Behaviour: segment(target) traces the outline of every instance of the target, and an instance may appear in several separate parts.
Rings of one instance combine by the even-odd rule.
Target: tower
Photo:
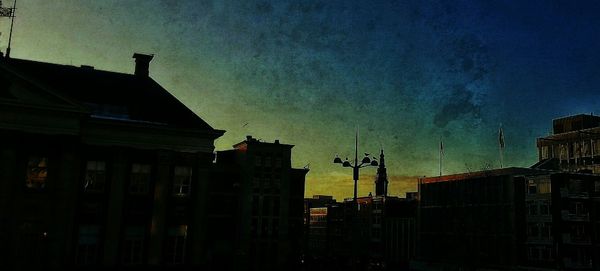
[[[385,164],[383,149],[382,148],[380,155],[380,162],[377,171],[377,173],[375,181],[375,188],[376,196],[387,196],[387,188],[388,184],[387,175]]]

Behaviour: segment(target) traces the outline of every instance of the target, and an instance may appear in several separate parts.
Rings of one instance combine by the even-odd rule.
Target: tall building
[[[233,146],[232,150],[218,152],[210,188],[209,220],[210,224],[208,243],[212,248],[214,263],[233,264],[237,266],[226,266],[242,270],[279,270],[283,268],[290,268],[300,263],[302,246],[304,213],[304,185],[307,169],[296,169],[291,167],[291,150],[294,145],[282,144],[277,140],[273,143],[262,142],[248,135],[246,140]]]
[[[0,261],[6,270],[41,268],[62,269],[92,267],[118,268],[135,267],[187,267],[200,266],[206,253],[204,245],[206,186],[213,159],[214,141],[225,132],[214,129],[179,101],[149,76],[150,55],[134,54],[136,62],[134,75],[98,70],[91,66],[77,67],[17,59],[0,58],[0,245]]]
[[[553,120],[553,131],[551,135],[537,139],[537,143],[539,162],[535,167],[568,171],[585,171],[600,174],[600,116],[579,114]]]

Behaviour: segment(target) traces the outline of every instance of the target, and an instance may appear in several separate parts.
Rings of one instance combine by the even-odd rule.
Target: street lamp
[[[360,270],[361,266],[363,267],[359,255],[359,239],[364,240],[358,236],[360,232],[359,227],[358,211],[357,190],[357,186],[359,178],[359,169],[364,167],[373,166],[378,166],[378,162],[374,157],[370,158],[368,153],[365,153],[365,155],[359,163],[358,156],[358,137],[359,133],[357,127],[355,138],[355,156],[353,162],[349,161],[347,157],[344,161],[337,155],[334,159],[333,163],[340,164],[344,167],[349,167],[353,169],[354,191],[352,212],[353,214],[350,224],[352,225],[351,232],[351,241],[353,248],[353,256],[355,263],[353,266],[354,270]]]
[[[345,162],[337,155],[334,159],[333,163],[340,164],[344,167],[349,167],[353,169],[354,190],[354,194],[353,199],[355,206],[357,203],[357,185],[359,178],[359,169],[364,167],[373,166],[378,166],[378,162],[374,157],[370,158],[367,152],[364,157],[359,164],[358,155],[358,128],[355,136],[355,155],[354,159],[351,163],[346,156]]]

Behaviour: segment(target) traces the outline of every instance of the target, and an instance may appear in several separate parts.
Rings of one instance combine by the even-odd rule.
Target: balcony
[[[566,188],[562,188],[561,187],[560,192],[562,198],[582,199],[589,199],[590,197],[589,193],[587,192],[578,192],[570,191]]]
[[[573,234],[567,233],[563,233],[562,236],[562,240],[564,244],[579,245],[590,245],[592,244],[590,236],[577,236]]]
[[[590,220],[589,213],[568,213],[570,212],[566,210],[562,210],[561,213],[561,217],[563,221],[583,222],[589,222]]]
[[[593,265],[592,266],[592,261],[591,259],[587,260],[576,260],[569,258],[564,258],[563,261],[565,268],[572,269],[591,269]]]

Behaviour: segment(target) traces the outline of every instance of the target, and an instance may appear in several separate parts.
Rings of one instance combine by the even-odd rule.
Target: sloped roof
[[[18,59],[3,59],[0,63],[0,67],[4,67],[25,79],[79,103],[90,112],[92,117],[112,119],[126,121],[138,121],[176,127],[199,129],[221,133],[223,132],[214,129],[156,82],[149,77],[107,71],[97,70],[89,66],[79,67]]]

